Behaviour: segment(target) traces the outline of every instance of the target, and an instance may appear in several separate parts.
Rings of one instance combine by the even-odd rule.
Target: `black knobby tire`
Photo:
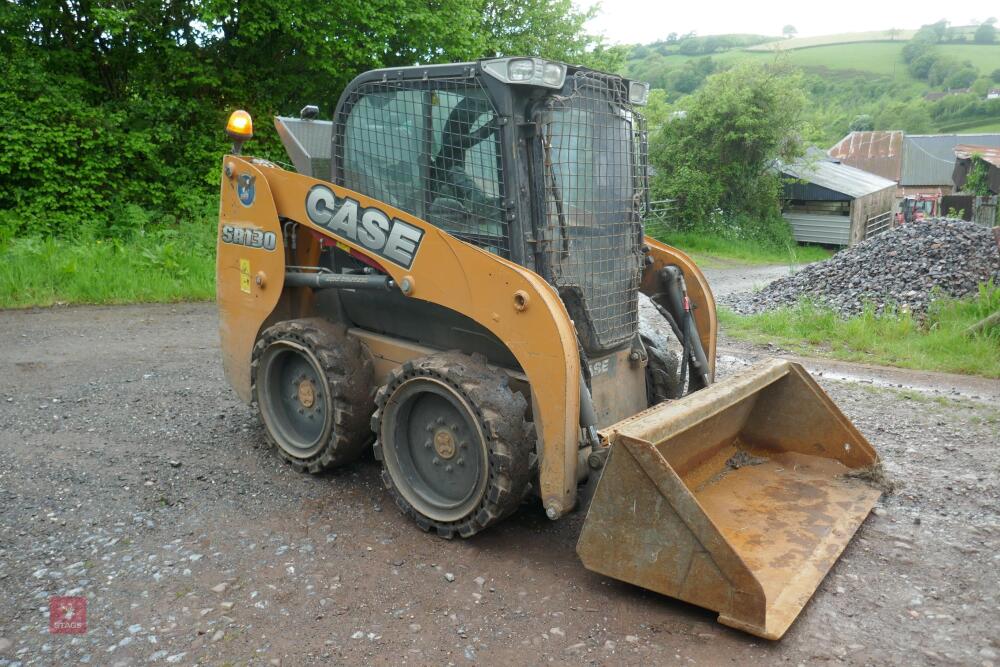
[[[491,370],[480,356],[473,357],[459,352],[446,352],[411,360],[393,371],[386,385],[379,389],[371,427],[375,434],[374,455],[383,465],[382,480],[398,507],[426,531],[434,530],[440,537],[471,536],[515,511],[530,489],[534,473],[534,430],[525,419],[527,404],[523,396],[509,388],[507,376],[500,371]],[[466,420],[457,430],[456,441],[464,440],[484,454],[474,462],[477,467],[476,487],[469,490],[469,495],[452,506],[444,505],[448,493],[438,494],[450,482],[425,464],[428,457],[439,456],[437,434],[431,430],[446,422],[443,418],[428,423],[420,420],[435,413],[423,411],[427,401],[437,401],[446,415],[449,405]],[[422,437],[421,429],[427,432],[428,442],[417,442],[412,436],[414,430]],[[435,458],[442,465],[454,461]],[[462,419],[448,417],[455,423]]]
[[[642,340],[648,356],[646,371],[647,397],[650,406],[681,397],[684,390],[680,383],[679,370],[679,353],[658,346],[656,342],[642,335]],[[671,333],[670,338],[674,339]]]
[[[374,408],[374,376],[370,354],[360,342],[346,334],[344,329],[318,318],[285,321],[271,326],[261,334],[253,350],[251,369],[252,400],[260,412],[268,439],[282,458],[300,472],[316,473],[356,460],[373,438],[368,424]],[[287,372],[292,364],[310,383],[311,389],[304,392],[307,402],[318,417],[315,424],[300,427],[302,416],[291,418],[296,412],[301,412],[303,396],[286,383],[280,383],[280,372]],[[279,383],[284,392],[276,391]]]

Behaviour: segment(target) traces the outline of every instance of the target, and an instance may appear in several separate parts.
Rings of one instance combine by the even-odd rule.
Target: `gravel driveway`
[[[895,390],[863,383],[819,379],[880,452],[902,490],[882,500],[784,640],[773,644],[720,626],[709,612],[589,573],[577,561],[573,547],[583,516],[550,523],[538,507],[526,507],[505,523],[472,540],[447,542],[419,531],[390,504],[371,457],[336,473],[313,477],[296,474],[267,449],[256,417],[234,397],[221,375],[213,304],[0,311],[0,624],[0,666],[90,663],[96,665],[169,664],[655,664],[758,665],[839,662],[858,664],[994,664],[1000,662],[1000,452],[1000,408],[996,402]],[[50,634],[47,621],[50,597],[60,594],[86,597],[86,634]],[[739,354],[726,354],[725,373],[745,363]]]

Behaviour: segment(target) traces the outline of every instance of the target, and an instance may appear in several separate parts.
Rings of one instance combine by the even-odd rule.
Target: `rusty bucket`
[[[577,547],[578,555],[590,570],[719,612],[719,622],[767,639],[778,639],[786,632],[879,498],[881,492],[865,479],[879,464],[874,449],[800,365],[773,359],[687,397],[651,408],[600,432],[612,448],[588,512]]]

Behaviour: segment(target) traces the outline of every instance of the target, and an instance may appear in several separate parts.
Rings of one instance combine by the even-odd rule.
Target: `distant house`
[[[846,246],[855,244],[874,234],[887,229],[891,224],[896,184],[893,180],[849,166],[828,158],[813,154],[795,163],[780,166],[779,170],[787,179],[784,185],[782,214],[789,224],[797,241]]]
[[[971,88],[957,88],[953,89],[948,89],[945,91],[932,91],[924,93],[923,98],[927,101],[936,101],[948,96],[964,94],[971,92]]]
[[[990,89],[985,98],[989,100],[994,99],[1000,99],[1000,88],[995,89]]]
[[[828,150],[828,155],[846,164],[884,177],[896,182],[897,186],[895,195],[897,199],[912,195],[925,194],[930,195],[951,194],[954,189],[952,177],[955,161],[954,148],[962,143],[991,147],[1000,147],[1000,134],[973,134],[907,135],[899,131],[877,131],[873,132],[852,132]]]

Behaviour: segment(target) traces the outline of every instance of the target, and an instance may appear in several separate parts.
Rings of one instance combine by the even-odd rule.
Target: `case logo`
[[[362,207],[360,203],[349,197],[338,198],[331,189],[323,185],[315,185],[307,195],[305,205],[308,217],[315,224],[341,237],[356,243],[378,255],[409,270],[418,251],[424,231],[397,218],[391,218],[379,209],[371,207]]]
[[[255,178],[253,175],[244,173],[239,175],[237,179],[237,194],[240,201],[243,205],[248,207],[252,205],[255,197]]]

